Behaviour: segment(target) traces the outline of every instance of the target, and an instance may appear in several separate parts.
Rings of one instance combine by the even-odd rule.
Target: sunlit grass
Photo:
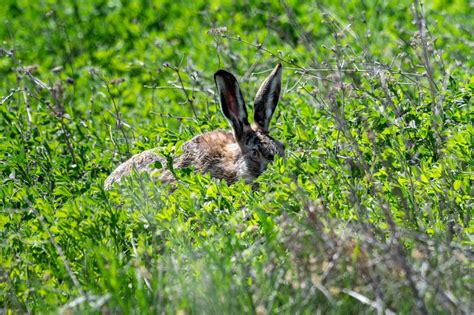
[[[296,1],[247,4],[192,1],[155,3],[7,1],[0,13],[0,82],[1,86],[0,129],[0,245],[0,305],[5,313],[93,312],[110,313],[362,313],[383,311],[401,313],[468,313],[472,291],[472,115],[473,65],[470,36],[473,32],[474,11],[466,1],[433,1],[422,6],[403,1],[358,1],[310,3]],[[258,85],[278,61],[284,64],[283,91],[270,132],[287,145],[286,159],[278,158],[253,186],[240,182],[232,186],[188,169],[175,170],[180,182],[173,188],[156,185],[147,175],[135,175],[106,193],[102,183],[112,170],[131,155],[155,147],[170,158],[180,153],[180,146],[197,134],[229,126],[218,106],[212,74],[221,67],[237,75],[250,109]]]

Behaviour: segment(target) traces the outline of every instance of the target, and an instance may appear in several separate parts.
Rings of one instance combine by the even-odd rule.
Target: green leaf
[[[453,188],[456,190],[459,190],[460,186],[461,188],[462,182],[459,180],[455,180],[453,184]]]

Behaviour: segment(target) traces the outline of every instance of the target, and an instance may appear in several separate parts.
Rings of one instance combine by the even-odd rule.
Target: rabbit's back
[[[240,149],[232,133],[227,131],[217,130],[200,135],[195,137],[183,145],[183,154],[176,159],[174,165],[176,168],[193,167],[202,174],[210,173],[212,177],[226,180],[229,184],[236,181],[238,172],[236,162],[236,156],[240,153]]]
[[[191,167],[203,174],[210,173],[212,177],[223,179],[230,183],[235,182],[237,178],[238,171],[235,162],[235,158],[239,153],[239,148],[232,133],[219,130],[210,132],[197,136],[183,144],[182,149],[183,153],[173,159],[173,168],[177,169],[182,168]],[[173,174],[166,167],[166,160],[159,153],[159,149],[156,148],[136,154],[116,168],[104,182],[104,186],[106,190],[110,189],[114,183],[119,182],[123,177],[128,176],[134,171],[138,173],[141,172],[146,172],[152,175],[160,171],[162,175],[157,178],[164,183],[170,183],[174,182]],[[162,168],[157,168],[156,162],[160,162]]]
[[[128,176],[133,172],[131,171],[140,172],[146,172],[151,174],[155,171],[157,171],[156,162],[160,162],[163,167],[166,165],[166,161],[162,156],[157,153],[157,149],[152,149],[140,153],[133,156],[128,160],[117,167],[108,177],[104,182],[104,186],[106,190],[110,189],[114,183],[119,182],[123,177]]]

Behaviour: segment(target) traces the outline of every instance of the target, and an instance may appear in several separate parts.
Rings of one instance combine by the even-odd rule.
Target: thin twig
[[[184,86],[184,82],[183,82],[179,68],[179,66],[173,66],[166,62],[163,66],[172,70],[177,74],[178,80],[180,84],[179,89],[182,90],[186,98],[186,102],[190,104],[195,119],[199,119],[194,105],[194,96],[188,94],[188,90],[190,90],[194,92],[194,88],[189,89]]]
[[[105,86],[108,94],[112,102],[115,113],[116,123],[124,138],[126,145],[128,155],[130,152],[130,147],[129,140],[127,136],[123,127],[123,122],[121,117],[121,113],[119,108],[112,93],[111,94],[110,86],[107,80],[96,71],[92,70],[91,73],[99,78]]]

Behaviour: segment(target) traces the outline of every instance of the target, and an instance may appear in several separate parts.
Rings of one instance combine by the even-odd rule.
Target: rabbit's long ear
[[[279,62],[276,66],[271,73],[265,80],[260,87],[256,95],[254,103],[254,123],[256,127],[264,131],[264,132],[268,132],[269,124],[279,100],[280,93],[281,89],[281,84],[282,66]]]
[[[248,116],[244,100],[238,83],[235,77],[230,73],[224,70],[219,70],[215,73],[214,77],[216,84],[223,113],[231,123],[236,137],[238,141],[243,140],[246,131],[250,130],[250,125],[248,121]]]

